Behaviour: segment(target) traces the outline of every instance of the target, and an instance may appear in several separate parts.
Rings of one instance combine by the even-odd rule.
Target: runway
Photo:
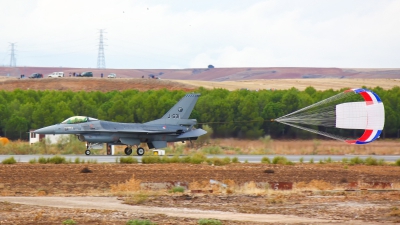
[[[237,157],[240,162],[256,163],[260,163],[263,157],[268,157],[272,161],[273,158],[277,156],[284,156],[289,160],[293,162],[299,162],[302,157],[303,162],[307,163],[312,160],[316,163],[326,160],[330,158],[332,162],[341,162],[343,158],[352,159],[350,158],[358,157],[364,160],[369,157],[374,158],[378,160],[382,159],[386,162],[394,162],[400,159],[400,155],[207,155],[208,158],[218,157],[219,158],[223,158],[227,157],[231,158]],[[128,157],[125,155],[92,155],[88,156],[83,154],[81,155],[60,155],[65,157],[67,161],[71,160],[73,163],[76,158],[78,158],[81,160],[85,160],[86,162],[90,160],[99,163],[114,163],[118,162],[118,158],[123,157]],[[0,155],[0,162],[8,158],[13,157],[17,162],[28,163],[30,160],[37,159],[40,157],[50,158],[55,155]],[[142,156],[133,155],[132,157],[136,158],[140,163]],[[168,155],[168,157],[172,157],[172,155]],[[184,157],[183,155],[179,157]]]

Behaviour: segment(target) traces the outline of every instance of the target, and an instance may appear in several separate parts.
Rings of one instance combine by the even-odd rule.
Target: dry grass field
[[[242,89],[257,90],[285,90],[294,87],[300,90],[304,90],[306,88],[310,86],[314,87],[317,90],[321,90],[321,91],[330,89],[337,90],[344,88],[356,88],[365,86],[369,88],[377,87],[378,86],[384,89],[390,89],[396,86],[400,86],[400,79],[331,79],[326,78],[322,79],[273,79],[251,80],[227,81],[220,82],[210,81],[184,80],[174,80],[174,81],[189,85],[199,86],[210,89],[217,88],[221,88],[233,91],[234,90]]]

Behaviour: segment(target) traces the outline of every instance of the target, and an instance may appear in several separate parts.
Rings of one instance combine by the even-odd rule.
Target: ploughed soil
[[[36,164],[18,163],[11,165],[0,165],[0,224],[59,224],[68,219],[72,219],[79,224],[124,224],[131,219],[147,219],[158,224],[198,224],[199,218],[218,218],[225,224],[334,224],[348,223],[355,224],[400,223],[400,166],[378,166],[331,164],[307,164],[285,165],[255,164],[232,164],[224,166],[218,166],[186,164]],[[134,209],[106,206],[112,202],[105,200],[97,206],[67,205],[67,200],[80,196],[110,196],[113,200],[117,199],[127,207]],[[10,196],[34,196],[37,203],[18,204],[9,199],[3,200]],[[45,204],[52,197],[60,197],[58,205]],[[186,191],[173,193],[171,188],[178,185],[183,186]],[[177,208],[177,212],[170,214],[160,209]],[[189,214],[194,210],[200,210],[196,216]],[[234,215],[251,215],[254,217],[238,216]],[[137,211],[132,207],[139,207]]]

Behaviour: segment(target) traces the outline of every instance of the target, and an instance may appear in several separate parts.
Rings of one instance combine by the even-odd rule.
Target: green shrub
[[[275,156],[272,161],[273,164],[289,165],[293,165],[294,163],[288,160],[286,157],[282,156]]]
[[[131,156],[127,156],[129,157],[123,157],[119,158],[120,163],[123,164],[129,164],[138,163],[138,160],[135,158]]]
[[[363,164],[364,162],[364,160],[357,156],[358,157],[355,157],[351,159],[350,160],[350,164],[353,165]]]
[[[156,223],[154,223],[149,220],[140,220],[134,219],[136,220],[131,220],[127,221],[126,225],[156,225]]]
[[[75,158],[74,163],[76,164],[80,164],[81,162],[79,157],[77,158]]]
[[[173,193],[177,193],[178,192],[183,193],[185,190],[185,188],[180,186],[175,186],[177,187],[174,187],[168,192]]]
[[[218,220],[212,219],[200,219],[199,221],[198,219],[198,224],[201,225],[222,225],[222,222]]]
[[[400,159],[398,159],[397,161],[396,159],[395,165],[400,166]]]
[[[62,222],[64,223],[61,224],[66,225],[73,225],[77,223],[72,219],[68,219]]]
[[[57,156],[53,156],[52,158],[47,159],[48,164],[49,163],[58,164],[63,164],[67,163],[65,157],[59,156],[55,155]]]
[[[49,161],[47,159],[43,157],[39,157],[38,163],[39,162],[41,164],[45,164]]]
[[[342,163],[344,164],[348,164],[349,163],[349,159],[347,158],[342,158]]]
[[[370,157],[369,157],[365,159],[365,164],[368,165],[378,165],[378,160],[374,158]]]
[[[190,159],[190,163],[195,164],[200,164],[207,161],[207,157],[203,154],[201,153],[197,153],[193,155]]]
[[[385,165],[385,160],[383,159],[379,159],[378,161],[378,165],[382,166]]]
[[[2,163],[3,164],[15,164],[16,162],[16,161],[14,157],[10,157],[8,158],[3,160]]]
[[[142,159],[142,163],[145,164],[152,164],[159,163],[161,162],[161,158],[158,156],[143,156]]]
[[[261,163],[270,164],[271,162],[269,158],[264,156],[261,160]]]
[[[331,158],[332,157],[328,157],[328,158],[323,160],[327,163],[332,163],[333,162]]]
[[[300,163],[303,163],[304,161],[304,157],[301,157],[299,160]]]
[[[233,159],[232,157],[232,163],[239,163],[238,157],[234,157]]]
[[[314,162],[314,159],[312,157],[309,162],[311,164],[315,163]]]
[[[29,160],[30,165],[31,164],[33,164],[37,163],[37,159],[36,158]]]

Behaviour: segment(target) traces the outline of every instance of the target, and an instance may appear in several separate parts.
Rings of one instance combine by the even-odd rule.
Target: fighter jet
[[[85,116],[77,116],[71,117],[58,124],[45,127],[34,131],[34,133],[41,134],[75,134],[80,141],[87,142],[87,147],[85,154],[90,156],[92,145],[96,144],[107,143],[113,145],[127,145],[124,151],[126,155],[132,154],[132,147],[137,146],[137,155],[142,156],[145,152],[144,148],[138,146],[142,143],[147,143],[149,149],[156,148],[163,148],[167,146],[167,142],[176,142],[190,140],[196,140],[198,137],[207,133],[205,130],[193,127],[197,123],[197,119],[188,119],[197,101],[200,94],[186,94],[183,98],[168,111],[162,118],[144,123],[124,123],[105,121]]]

